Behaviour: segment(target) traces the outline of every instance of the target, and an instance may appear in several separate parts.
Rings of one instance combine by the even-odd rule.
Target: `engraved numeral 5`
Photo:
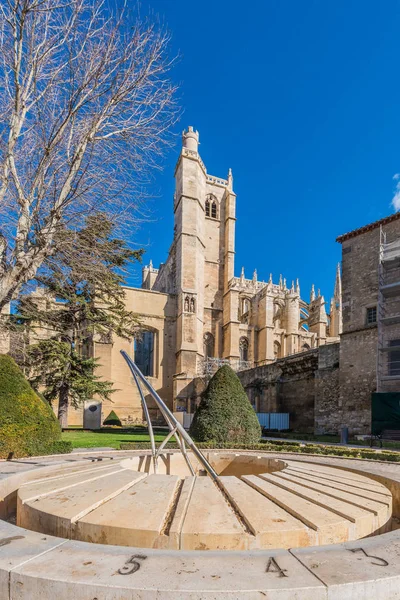
[[[136,572],[140,569],[141,564],[140,561],[145,560],[147,557],[143,555],[133,555],[128,559],[123,567],[118,570],[118,573],[122,575],[128,575],[132,574]]]

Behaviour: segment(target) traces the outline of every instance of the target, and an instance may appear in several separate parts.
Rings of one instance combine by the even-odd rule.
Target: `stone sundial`
[[[32,460],[0,461],[0,600],[171,600],[338,600],[399,599],[400,579],[400,514],[400,465],[315,456],[225,451],[210,451],[202,454],[135,366],[127,360],[136,381],[140,379],[157,403],[179,445],[179,451],[166,452],[164,442],[157,450],[150,426],[151,452],[108,452],[94,460],[93,455],[36,458]],[[9,520],[16,514],[16,526]]]

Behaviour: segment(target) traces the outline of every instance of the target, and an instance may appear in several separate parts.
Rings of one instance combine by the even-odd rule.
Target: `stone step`
[[[19,502],[25,503],[58,491],[66,490],[81,483],[108,476],[109,474],[121,471],[121,467],[117,464],[103,468],[92,470],[86,470],[76,473],[69,473],[62,477],[56,477],[23,485],[19,488],[18,497]]]
[[[316,504],[310,500],[301,497],[295,492],[284,489],[258,476],[251,475],[249,476],[244,476],[243,480],[291,514],[316,531],[319,544],[323,544],[336,543],[350,539],[354,534],[354,526],[352,522],[323,507]]]
[[[345,498],[340,497],[340,491],[335,495],[329,495],[325,493],[325,488],[317,484],[313,484],[309,487],[297,482],[292,478],[285,476],[276,476],[273,474],[260,477],[296,494],[301,497],[311,501],[339,515],[355,524],[355,535],[357,538],[366,536],[385,524],[390,517],[390,513],[389,508],[385,505],[377,504],[372,501],[364,500],[360,499],[364,506],[348,503]],[[366,504],[370,505],[366,509]]]
[[[87,540],[97,543],[131,546],[135,545],[147,548],[162,547],[163,528],[167,525],[175,504],[174,500],[178,491],[179,477],[171,475],[149,475],[144,479],[138,480],[136,484],[103,504],[98,508],[81,518],[74,524],[72,537],[76,539]]]
[[[194,487],[181,532],[181,548],[187,550],[198,550],[217,549],[222,550],[239,549],[246,549],[249,544],[249,534],[215,483],[208,477],[196,477]]]
[[[22,527],[45,533],[51,531],[56,536],[71,538],[71,524],[99,506],[133,485],[147,475],[127,470],[121,470],[91,481],[86,481],[69,489],[56,492],[34,500],[25,502],[17,513],[17,524]]]
[[[333,479],[325,479],[319,476],[309,474],[304,471],[299,471],[292,469],[286,469],[284,473],[293,477],[299,482],[306,484],[314,482],[318,483],[326,488],[328,493],[329,490],[339,490],[347,493],[350,500],[350,496],[355,496],[354,501],[358,503],[363,501],[360,499],[368,499],[374,501],[378,504],[384,505],[390,508],[392,504],[392,497],[390,493],[372,491],[364,489],[360,486],[354,486],[348,483],[339,482]]]
[[[304,463],[300,464],[297,462],[288,460],[287,463],[288,467],[303,471],[308,473],[326,478],[332,478],[338,481],[347,482],[351,485],[356,485],[361,484],[361,486],[366,486],[365,489],[380,491],[385,491],[385,487],[379,482],[352,471],[346,471],[342,469],[332,467],[328,467],[324,465],[318,465],[311,463]]]
[[[254,547],[263,548],[273,548],[277,547],[286,548],[315,544],[316,536],[315,532],[282,508],[250,486],[244,481],[232,476],[223,476],[220,481],[231,502],[242,517],[251,532],[255,537]]]
[[[183,481],[176,507],[169,530],[165,538],[166,547],[173,549],[181,549],[181,532],[192,495],[195,481],[195,477],[186,477]]]

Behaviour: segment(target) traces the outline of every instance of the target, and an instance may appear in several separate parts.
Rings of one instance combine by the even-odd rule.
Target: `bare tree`
[[[45,260],[54,250],[57,228],[62,224],[76,230],[91,211],[103,211],[109,219],[127,224],[132,216],[139,177],[150,166],[155,165],[168,138],[167,134],[176,117],[175,88],[167,76],[171,63],[166,54],[168,35],[152,23],[132,19],[126,0],[118,11],[112,12],[105,0],[0,0],[0,308],[17,295],[23,284],[32,279]]]

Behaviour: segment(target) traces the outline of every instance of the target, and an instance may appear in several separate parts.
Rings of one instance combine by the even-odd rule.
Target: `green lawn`
[[[119,449],[121,442],[136,442],[151,441],[146,428],[141,427],[136,428],[120,429],[105,428],[101,430],[89,431],[78,429],[73,429],[67,430],[62,433],[62,439],[72,442],[73,448],[109,447]],[[157,428],[154,432],[156,442],[162,442],[168,433],[168,429]]]

